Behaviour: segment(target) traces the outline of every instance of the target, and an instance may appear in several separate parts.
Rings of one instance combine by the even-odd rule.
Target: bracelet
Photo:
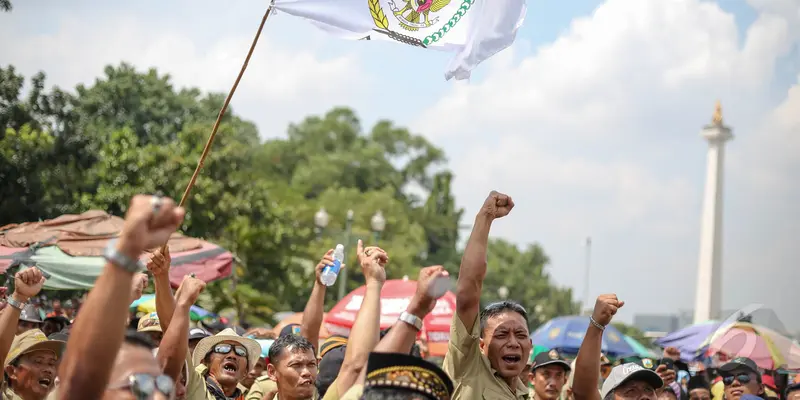
[[[145,265],[139,260],[132,259],[126,255],[119,252],[116,248],[117,239],[111,239],[109,242],[105,250],[103,257],[110,263],[130,273],[136,273],[145,269]]]
[[[603,331],[604,331],[605,327],[597,322],[591,315],[589,319],[590,321],[590,323],[600,330]]]
[[[8,297],[6,300],[8,305],[9,305],[21,311],[27,304],[16,300],[12,297]]]

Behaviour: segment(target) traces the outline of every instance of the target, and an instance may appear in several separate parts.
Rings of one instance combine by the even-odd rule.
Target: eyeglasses
[[[155,393],[157,391],[170,398],[174,390],[174,381],[169,376],[165,375],[156,376],[145,374],[133,374],[128,377],[128,382],[122,384],[109,387],[109,389],[120,389],[129,388],[131,392],[137,400],[144,400],[151,399]]]
[[[242,357],[248,357],[248,352],[246,348],[242,346],[238,346],[229,344],[224,344],[219,344],[214,347],[212,351],[218,354],[229,354],[233,350],[236,355]]]
[[[740,374],[736,375],[733,375],[723,376],[722,380],[723,380],[724,385],[731,385],[736,379],[740,384],[745,384],[749,383],[752,379],[752,377],[748,374]]]

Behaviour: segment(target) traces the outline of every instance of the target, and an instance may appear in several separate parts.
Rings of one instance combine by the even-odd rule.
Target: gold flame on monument
[[[723,119],[721,102],[717,99],[715,107],[715,111],[712,118],[712,123],[716,125],[722,125],[723,123]]]

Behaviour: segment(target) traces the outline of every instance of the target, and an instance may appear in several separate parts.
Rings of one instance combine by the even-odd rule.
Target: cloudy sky
[[[723,302],[726,309],[757,302],[774,309],[792,331],[800,330],[800,292],[795,287],[800,278],[800,89],[800,0],[582,0],[558,1],[528,0],[528,17],[515,45],[480,67],[469,83],[444,82],[443,72],[450,55],[381,42],[351,42],[333,38],[302,21],[280,13],[271,19],[232,105],[238,113],[257,122],[264,137],[282,136],[287,124],[336,105],[353,106],[367,125],[383,117],[405,124],[446,150],[457,178],[455,186],[458,201],[471,216],[492,188],[511,194],[517,205],[512,216],[495,225],[494,234],[518,243],[541,242],[552,258],[551,274],[559,284],[573,287],[580,298],[584,294],[584,238],[593,237],[590,294],[614,292],[628,302],[620,318],[630,322],[637,313],[664,313],[693,308],[706,147],[698,132],[710,120],[716,99],[722,100],[726,120],[737,137],[727,146]],[[17,0],[12,14],[0,14],[0,64],[13,64],[27,76],[44,69],[51,83],[66,87],[92,82],[106,64],[124,61],[170,73],[177,84],[228,92],[266,5],[266,1],[221,2],[208,0],[69,2]]]

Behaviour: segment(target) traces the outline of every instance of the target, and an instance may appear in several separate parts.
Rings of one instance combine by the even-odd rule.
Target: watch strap
[[[422,319],[414,315],[404,311],[399,315],[399,320],[404,322],[415,327],[419,331],[421,331],[423,327],[423,323]]]
[[[135,260],[120,252],[116,248],[117,239],[113,239],[109,241],[104,253],[104,258],[110,263],[128,272],[135,273],[142,271],[147,267],[139,260]]]

